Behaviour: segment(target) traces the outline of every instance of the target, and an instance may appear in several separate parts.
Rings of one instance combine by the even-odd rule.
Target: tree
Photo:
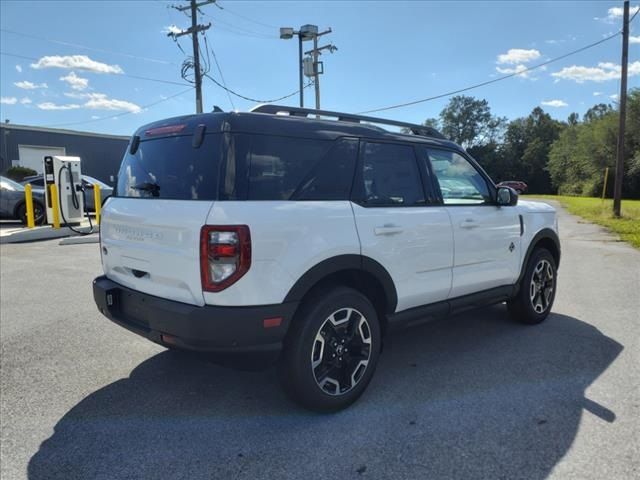
[[[591,122],[595,120],[603,118],[605,115],[613,111],[612,107],[608,104],[600,103],[588,109],[584,116],[585,123]]]
[[[447,106],[441,111],[439,123],[442,133],[448,138],[466,148],[486,144],[496,141],[501,135],[506,119],[498,117],[492,115],[487,101],[468,96],[453,96]],[[432,118],[426,121],[434,122]]]
[[[576,125],[578,122],[579,124],[579,114],[574,112],[570,114],[567,120],[568,125]]]
[[[533,193],[550,193],[554,191],[547,169],[548,155],[551,145],[558,137],[563,127],[561,123],[553,119],[539,107],[535,107],[528,117],[517,119],[509,123],[505,136],[505,141],[503,146],[507,171],[511,178],[525,181],[529,187],[529,191]]]
[[[567,194],[595,196],[602,192],[605,168],[614,169],[616,156],[618,129],[618,112],[606,104],[599,104],[589,109],[585,115],[584,123],[568,126],[553,144],[549,152],[548,169],[553,185],[560,193]],[[632,89],[628,94],[627,124],[625,135],[625,170],[623,180],[623,195],[627,198],[640,198],[640,89]],[[607,190],[611,195],[613,182],[611,174]]]

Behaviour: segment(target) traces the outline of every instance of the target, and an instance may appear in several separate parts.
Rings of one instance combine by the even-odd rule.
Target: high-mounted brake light
[[[245,225],[219,226],[204,225],[201,230],[200,245],[201,278],[203,291],[218,292],[225,289],[236,282],[249,270],[251,262],[251,241],[249,227]]]
[[[145,131],[145,136],[167,135],[168,134],[179,133],[186,128],[186,124],[179,125],[173,125],[154,128]]]

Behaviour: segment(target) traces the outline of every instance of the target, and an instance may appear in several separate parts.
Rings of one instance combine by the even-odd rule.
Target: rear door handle
[[[375,227],[374,230],[375,235],[391,235],[398,234],[403,232],[403,228],[399,226],[390,224],[387,224],[379,227]]]
[[[460,223],[460,227],[462,228],[469,229],[477,228],[479,226],[477,222],[475,220],[471,219],[467,219]]]

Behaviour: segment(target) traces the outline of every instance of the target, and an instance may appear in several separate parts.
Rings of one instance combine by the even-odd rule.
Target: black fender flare
[[[383,289],[386,299],[387,313],[393,313],[397,305],[397,292],[393,281],[388,271],[378,262],[370,257],[354,254],[345,254],[329,258],[324,260],[307,270],[296,282],[291,288],[285,297],[284,302],[300,302],[305,295],[317,284],[328,276],[342,271],[353,270],[357,270],[365,272],[371,275],[379,282]]]
[[[556,264],[556,268],[558,268],[560,263],[561,250],[560,241],[557,233],[550,228],[543,228],[534,235],[530,242],[524,257],[521,268],[521,271],[516,284],[519,286],[525,273],[528,262],[531,255],[540,242],[541,240],[548,239],[554,243],[557,251]]]

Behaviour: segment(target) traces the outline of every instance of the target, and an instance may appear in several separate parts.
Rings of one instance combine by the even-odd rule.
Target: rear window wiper
[[[131,187],[132,189],[137,190],[150,192],[154,197],[158,197],[159,196],[160,186],[156,183],[148,182],[144,182],[137,185]]]

